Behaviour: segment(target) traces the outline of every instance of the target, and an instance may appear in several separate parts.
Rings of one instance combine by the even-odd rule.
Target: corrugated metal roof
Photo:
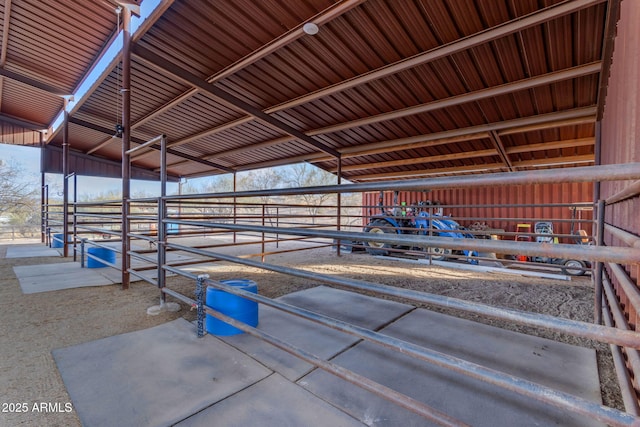
[[[306,160],[332,172],[337,169],[337,159],[328,154],[335,150],[341,154],[343,175],[350,180],[372,180],[459,173],[474,173],[593,164],[594,129],[607,0],[515,2],[507,0],[264,0],[219,0],[215,2],[164,1],[166,10],[135,43],[132,70],[132,135],[140,141],[165,133],[174,152],[194,156],[236,171]],[[10,18],[1,23],[10,27],[3,68],[65,91],[72,91],[118,27],[112,3],[106,0],[93,2],[12,0]],[[121,69],[117,65],[72,116],[94,130],[81,130],[80,124],[72,125],[69,135],[73,149],[119,161],[121,142],[110,138],[121,118]],[[1,113],[49,125],[61,107],[61,97],[35,89],[17,90],[26,85],[3,77]],[[171,155],[170,173],[185,176],[224,173],[221,169]],[[134,165],[157,169],[159,155],[149,152],[133,156]],[[268,114],[281,124],[267,123],[238,102]],[[302,24],[315,21],[321,29],[316,36],[303,33]],[[240,101],[222,102],[213,91],[222,90]],[[305,141],[279,124],[313,138]],[[31,106],[25,101],[35,97],[43,101]],[[60,145],[60,134],[48,143]]]

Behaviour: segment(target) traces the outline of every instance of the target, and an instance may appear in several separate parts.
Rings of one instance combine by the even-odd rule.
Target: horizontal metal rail
[[[640,334],[632,331],[625,331],[594,324],[567,319],[559,318],[553,316],[510,309],[494,307],[487,305],[429,293],[405,289],[354,279],[337,277],[298,269],[244,259],[238,257],[197,249],[172,243],[167,247],[253,267],[318,281],[405,299],[425,304],[429,304],[448,309],[453,309],[528,326],[536,327],[603,342],[612,343],[627,347],[640,348]]]
[[[567,409],[582,415],[594,418],[611,425],[628,425],[632,422],[640,420],[622,412],[536,383],[433,350],[427,349],[418,345],[376,332],[301,308],[278,301],[212,280],[205,280],[206,283],[216,288],[235,295],[276,308],[287,313],[301,317],[322,325],[360,338],[384,347],[435,365],[540,401],[562,409]],[[198,276],[171,268],[164,269],[196,280]]]
[[[618,193],[613,195],[607,199],[606,198],[605,204],[609,205],[620,202],[629,198],[635,197],[640,195],[640,179]]]
[[[165,136],[166,135],[159,135],[141,144],[130,149],[125,152],[128,156],[129,155],[137,151],[145,148],[155,144],[162,141]]]
[[[619,301],[614,292],[610,281],[604,275],[603,280],[603,287],[606,298],[609,303],[609,310],[615,323],[615,327],[622,330],[630,330],[628,323],[625,316],[619,306]],[[631,371],[635,373],[635,377],[640,371],[640,354],[637,349],[631,348],[625,348]]]
[[[616,279],[617,280],[629,301],[629,302],[633,309],[636,313],[640,313],[640,290],[638,287],[631,279],[620,265],[613,263],[609,263],[608,266],[611,272]]]
[[[640,237],[637,236],[624,230],[609,224],[605,223],[604,228],[605,226],[605,232],[609,233],[613,236],[619,239],[629,246],[635,248],[640,248]]]
[[[640,409],[638,406],[637,396],[632,384],[630,376],[625,364],[624,357],[619,347],[610,343],[610,351],[611,351],[618,382],[626,412],[638,416],[640,413]],[[606,326],[613,327],[613,322],[607,305],[604,303],[603,318]]]
[[[176,220],[170,222],[177,224],[205,227],[212,227],[230,230],[250,231],[326,238],[347,241],[364,241],[385,243],[410,247],[441,247],[462,250],[475,250],[481,252],[488,252],[576,259],[594,261],[624,263],[640,263],[640,248],[607,247],[604,249],[596,246],[586,245],[560,244],[479,239],[469,239],[434,236],[361,233],[341,231],[288,228],[207,222]]]
[[[432,189],[457,188],[464,187],[468,188],[518,185],[523,184],[536,184],[566,182],[588,182],[630,180],[640,180],[640,163],[617,164],[569,168],[511,172],[477,175],[468,175],[448,177],[435,177],[424,179],[418,179],[337,185],[248,191],[167,196],[166,201],[183,199],[220,198],[292,195],[312,194],[345,193],[389,190],[394,191]]]

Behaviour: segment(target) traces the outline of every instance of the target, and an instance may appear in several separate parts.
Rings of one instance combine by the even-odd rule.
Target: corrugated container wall
[[[423,201],[439,202],[445,206],[443,214],[458,218],[461,225],[467,227],[476,222],[484,222],[490,227],[514,233],[518,219],[532,223],[536,220],[563,220],[554,222],[554,232],[560,234],[571,234],[571,211],[568,206],[541,206],[552,204],[569,204],[585,202],[592,203],[593,187],[591,183],[559,183],[557,184],[538,184],[482,188],[448,189],[423,192],[413,192],[405,191],[399,192],[398,203],[406,202],[407,206]],[[365,218],[379,212],[379,192],[364,193],[363,200]],[[384,206],[393,206],[393,192],[384,192]],[[592,211],[579,212],[583,220],[592,220]],[[541,205],[533,207],[504,206],[530,204]],[[591,234],[591,228],[584,223],[581,227]]]
[[[620,14],[607,87],[607,92],[601,124],[601,164],[613,164],[633,162],[640,162],[640,28],[640,1],[625,0],[620,3]],[[636,195],[607,206],[605,219],[606,223],[622,229],[636,236],[640,235],[640,196]],[[638,321],[637,314],[628,302],[624,291],[609,270],[609,276],[628,316],[630,325],[635,328]],[[634,183],[627,182],[603,183],[601,189],[601,197],[606,200],[616,195]],[[637,263],[624,267],[636,286],[638,285],[639,268]],[[626,245],[605,233],[605,243],[609,245]]]

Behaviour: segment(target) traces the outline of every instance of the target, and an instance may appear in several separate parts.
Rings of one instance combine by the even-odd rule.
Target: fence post
[[[85,238],[83,238],[81,239],[80,250],[80,258],[81,268],[84,268],[85,266]]]
[[[196,285],[196,289],[197,317],[197,334],[198,338],[204,337],[204,320],[205,316],[204,303],[204,284],[205,280],[209,278],[209,274],[202,274],[197,276]]]
[[[594,275],[595,283],[594,297],[595,299],[594,304],[595,311],[594,320],[597,325],[601,324],[603,319],[602,318],[603,310],[602,312],[603,289],[603,263],[599,261],[596,263],[595,270],[591,270]],[[596,244],[599,247],[604,245],[604,233],[605,211],[605,201],[601,199],[597,203]]]

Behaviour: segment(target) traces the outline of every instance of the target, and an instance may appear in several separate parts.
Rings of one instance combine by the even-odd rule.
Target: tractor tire
[[[396,232],[391,225],[387,221],[381,220],[374,220],[365,228],[365,232],[369,233],[378,234],[396,234]],[[380,255],[385,256],[389,254],[388,250],[392,245],[386,243],[371,241],[364,242],[366,247],[366,251],[371,255]]]
[[[586,265],[583,261],[577,260],[566,260],[562,269],[563,273],[568,275],[575,276],[580,276],[585,274]]]
[[[425,250],[427,254],[431,254],[431,259],[435,261],[442,261],[446,260],[448,256],[452,254],[452,250],[451,249],[435,247],[426,247]]]

